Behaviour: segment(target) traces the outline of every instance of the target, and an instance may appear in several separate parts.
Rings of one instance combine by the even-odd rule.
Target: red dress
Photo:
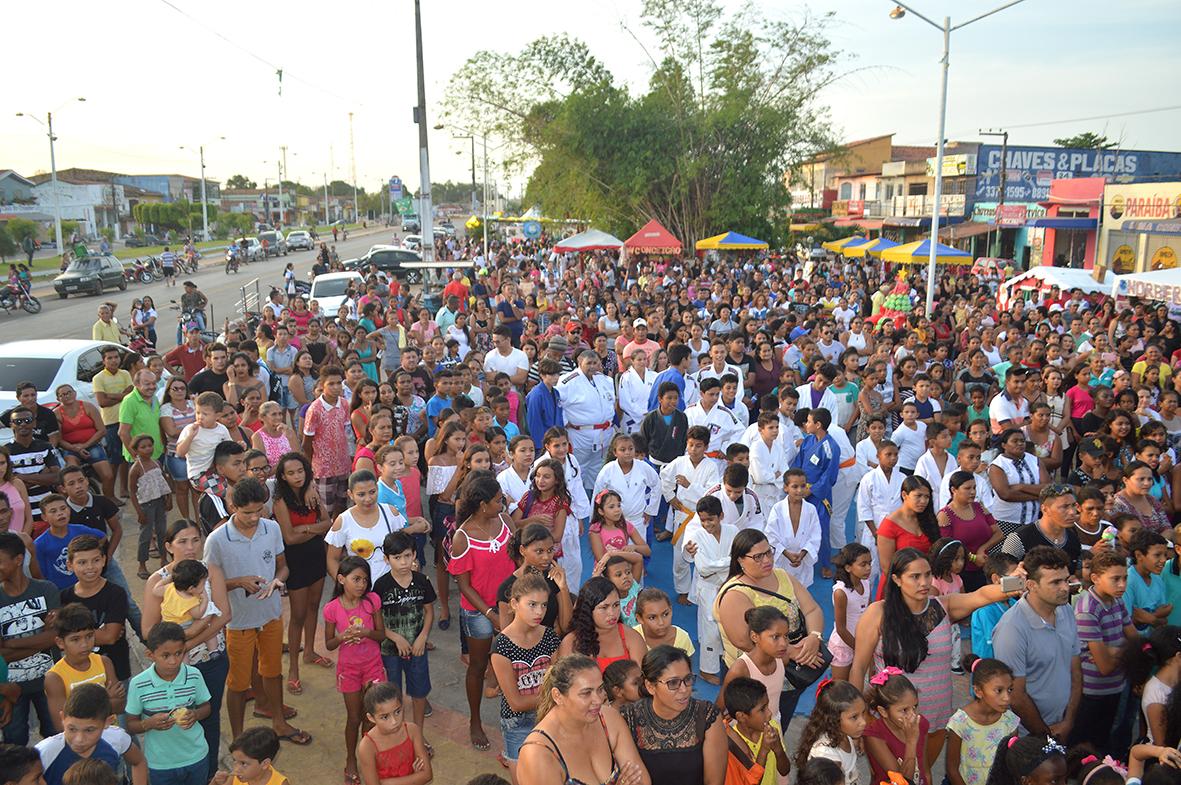
[[[887,517],[882,520],[878,527],[878,538],[884,537],[895,540],[895,553],[905,548],[914,548],[927,555],[932,544],[925,534],[914,534],[900,526]],[[882,564],[882,579],[878,588],[877,599],[882,599],[886,580],[888,579],[889,565]]]
[[[384,750],[377,750],[376,755],[377,773],[380,780],[409,776],[414,773],[415,752],[412,739],[407,731],[405,740]],[[369,736],[376,748],[377,744],[373,737]]]

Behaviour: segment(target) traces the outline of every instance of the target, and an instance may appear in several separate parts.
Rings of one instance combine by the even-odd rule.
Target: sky
[[[45,130],[17,111],[39,116],[54,111],[57,165],[127,172],[198,174],[197,146],[204,145],[208,177],[223,180],[239,172],[259,182],[277,180],[281,146],[287,146],[287,178],[314,185],[324,178],[351,181],[350,112],[358,183],[372,190],[396,173],[412,188],[418,185],[418,133],[411,116],[416,97],[413,3],[409,2],[213,0],[57,0],[6,7],[5,85],[0,116],[0,166],[28,175],[50,169]],[[1181,118],[1181,50],[1176,45],[1181,6],[1176,0],[1029,0],[952,33],[946,138],[972,141],[981,128],[1010,128],[1010,144],[1048,145],[1053,138],[1090,130],[1108,134],[1126,149],[1179,150],[1176,125]],[[760,0],[759,6],[769,17],[790,18],[834,12],[828,35],[844,53],[840,80],[821,96],[834,127],[845,141],[895,132],[895,144],[933,144],[937,129],[941,33],[913,15],[890,20],[891,0]],[[514,53],[538,36],[563,32],[582,38],[620,80],[639,90],[652,66],[629,30],[651,44],[639,21],[642,0],[511,0],[499,3],[451,0],[422,3],[429,123],[440,123],[440,103],[452,74],[480,48]],[[470,142],[452,139],[461,130],[430,130],[431,180],[470,180]],[[934,20],[953,12],[952,25],[997,7],[1002,0],[914,0],[909,5]],[[500,171],[491,151],[491,179],[516,196],[525,178]],[[1168,112],[1125,114],[1171,106]],[[1112,118],[1056,122],[1121,114]],[[276,69],[283,68],[281,95]]]

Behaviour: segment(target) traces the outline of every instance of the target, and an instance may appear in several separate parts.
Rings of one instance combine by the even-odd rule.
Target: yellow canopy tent
[[[854,245],[847,245],[841,249],[841,254],[847,258],[863,258],[869,255],[876,255],[880,252],[898,245],[896,242],[884,237],[878,237],[868,242]]]
[[[769,248],[769,243],[734,232],[726,232],[715,236],[698,241],[695,245],[696,251],[715,250],[763,250]]]
[[[821,243],[821,247],[834,253],[838,253],[847,245],[851,243],[865,243],[867,238],[856,236],[851,236],[837,240]]]
[[[930,243],[932,242],[929,238],[924,240],[913,242],[887,249],[880,253],[879,258],[887,262],[905,264],[923,264],[928,262],[930,254]],[[974,258],[967,252],[936,242],[936,264],[970,264]]]

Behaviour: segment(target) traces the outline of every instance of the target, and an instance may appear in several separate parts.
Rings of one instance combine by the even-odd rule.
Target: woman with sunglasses
[[[776,607],[788,618],[790,642],[784,664],[798,663],[807,667],[819,665],[822,660],[820,652],[824,623],[823,613],[806,588],[784,570],[774,567],[774,550],[763,532],[757,529],[744,529],[735,536],[731,549],[731,563],[728,578],[714,602],[713,615],[719,624],[723,647],[723,661],[728,668],[745,652],[753,648],[750,629],[745,619],[746,612],[754,607],[768,605]],[[785,732],[800,697],[798,689],[781,693],[778,699]]]
[[[688,785],[721,785],[725,779],[728,751],[728,739],[725,725],[718,708],[713,703],[691,696],[695,677],[689,656],[683,651],[670,645],[661,645],[646,653],[641,667],[643,679],[640,699],[623,707],[620,712],[632,733],[640,758],[653,782],[682,782]]]

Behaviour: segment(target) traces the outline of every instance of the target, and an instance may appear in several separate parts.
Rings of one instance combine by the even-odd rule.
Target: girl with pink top
[[[966,563],[966,548],[960,540],[952,538],[941,538],[932,545],[930,556],[933,579],[932,587],[939,596],[964,593],[964,586],[961,574]],[[951,629],[952,635],[951,668],[952,673],[962,674],[961,659],[960,632],[958,624],[953,624]]]
[[[460,489],[456,507],[456,521],[461,522],[451,538],[448,571],[456,577],[461,593],[461,625],[467,640],[469,656],[465,682],[470,714],[469,734],[473,747],[482,751],[489,749],[489,741],[480,721],[480,703],[483,695],[482,686],[489,665],[493,636],[501,627],[496,596],[499,586],[515,569],[507,546],[513,530],[510,519],[504,514],[505,502],[503,492],[492,471],[475,470],[466,476]]]
[[[832,678],[839,680],[848,680],[853,660],[855,634],[858,621],[871,600],[869,582],[872,569],[872,557],[868,548],[856,542],[846,544],[832,559],[835,571],[832,595],[834,614],[834,627],[827,644],[832,656]]]

